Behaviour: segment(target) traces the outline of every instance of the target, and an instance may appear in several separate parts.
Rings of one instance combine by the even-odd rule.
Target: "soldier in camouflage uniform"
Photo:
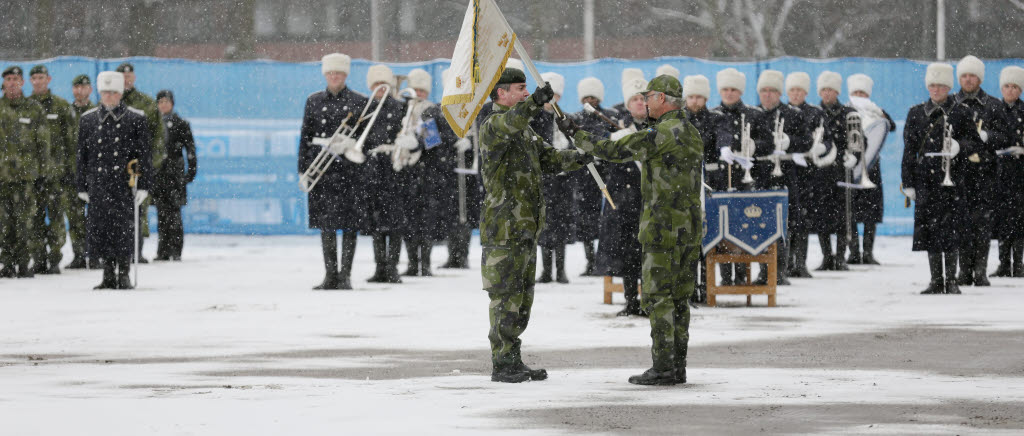
[[[574,150],[559,151],[544,143],[540,135],[529,126],[530,120],[541,112],[544,104],[553,98],[554,92],[549,84],[537,89],[532,96],[526,89],[526,76],[520,69],[506,68],[491,93],[493,112],[481,125],[482,178],[486,193],[483,204],[480,235],[483,248],[481,271],[483,286],[490,296],[490,328],[489,337],[492,353],[492,381],[516,383],[525,381],[547,379],[546,370],[532,370],[522,362],[520,336],[527,327],[533,302],[536,262],[537,240],[544,225],[545,211],[540,173],[556,173],[581,168],[588,158]]]
[[[49,167],[43,171],[36,184],[37,208],[34,221],[36,247],[33,255],[34,261],[33,272],[37,274],[60,274],[61,249],[65,243],[66,235],[64,216],[69,193],[77,192],[74,186],[74,163],[76,151],[73,123],[73,113],[68,102],[52,93],[48,86],[52,79],[45,65],[36,65],[30,71],[30,78],[33,88],[31,99],[40,103],[45,111],[45,124],[49,131],[51,142],[49,161]]]
[[[158,109],[154,98],[134,88],[136,78],[132,64],[125,62],[118,66],[116,70],[124,75],[125,85],[122,102],[127,106],[142,110],[145,114],[148,130],[151,134],[151,142],[152,170],[158,172],[162,167],[163,160],[166,156],[166,149],[164,145],[164,129]],[[150,233],[148,222],[148,210],[152,199],[147,198],[140,207],[140,220],[139,263],[149,263],[141,254],[143,242]]]
[[[670,385],[687,381],[685,373],[690,315],[688,301],[694,289],[696,265],[700,253],[702,230],[700,198],[703,143],[699,132],[688,120],[683,108],[682,87],[678,80],[668,75],[661,75],[649,82],[644,95],[650,117],[658,120],[651,127],[615,141],[599,140],[595,135],[582,131],[574,132],[575,127],[570,119],[559,123],[567,135],[573,134],[578,147],[600,158],[614,162],[639,161],[642,165],[641,179],[644,208],[640,223],[639,239],[643,247],[642,296],[644,309],[648,312],[651,325],[653,367],[640,375],[629,377],[629,383],[645,385]]]
[[[23,70],[16,65],[3,70],[3,97],[0,101],[0,232],[0,262],[4,265],[0,272],[0,277],[10,278],[15,276],[23,278],[34,277],[29,267],[30,256],[35,248],[31,236],[36,206],[35,183],[48,165],[50,141],[49,132],[46,128],[44,111],[39,103],[25,97],[22,90],[24,83]]]
[[[67,209],[66,213],[68,221],[72,250],[74,256],[71,262],[66,266],[70,269],[100,268],[98,258],[88,259],[86,251],[86,231],[85,202],[77,197],[76,188],[66,192],[65,203]],[[74,99],[71,105],[73,119],[72,124],[73,134],[72,148],[77,148],[78,124],[83,113],[97,106],[89,100],[93,89],[91,80],[88,75],[83,74],[75,77],[72,81],[72,91]],[[77,153],[73,151],[71,164],[73,175],[77,167]]]

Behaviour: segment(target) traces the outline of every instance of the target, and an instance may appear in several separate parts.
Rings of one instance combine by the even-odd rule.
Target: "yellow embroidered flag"
[[[454,51],[448,76],[444,83],[444,89],[441,104],[443,112],[452,129],[460,137],[465,137],[479,111],[502,73],[504,66],[514,47],[516,36],[493,0],[470,0],[470,1]]]

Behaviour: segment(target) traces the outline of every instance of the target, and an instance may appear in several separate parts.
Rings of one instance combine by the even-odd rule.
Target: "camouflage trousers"
[[[688,301],[694,291],[696,267],[700,251],[699,247],[686,245],[669,248],[643,247],[642,290],[642,306],[648,312],[651,328],[653,368],[659,371],[667,371],[685,367],[688,346],[690,313]]]
[[[66,230],[64,217],[66,200],[64,191],[68,190],[55,179],[38,179],[35,184],[36,208],[33,223],[33,240],[32,245],[33,257],[38,265],[47,262],[53,265],[59,264],[62,259],[61,249],[66,241]]]
[[[70,237],[72,249],[75,258],[84,259],[86,243],[86,222],[85,211],[86,203],[77,197],[77,192],[73,189],[69,189],[65,194],[66,213],[68,222],[68,230]]]
[[[25,236],[32,234],[32,228],[36,207],[33,182],[0,182],[0,261],[5,267],[20,266],[27,266],[31,257],[30,238]]]
[[[534,284],[536,268],[536,241],[526,241],[511,245],[483,247],[481,270],[484,290],[488,292],[490,297],[489,312],[490,327],[488,336],[491,348],[493,369],[498,370],[515,365],[522,361],[520,336],[528,326],[534,297]]]

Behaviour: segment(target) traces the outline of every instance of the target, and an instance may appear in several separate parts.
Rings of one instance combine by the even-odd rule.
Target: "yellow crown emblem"
[[[757,206],[753,204],[744,209],[744,214],[749,218],[759,218],[762,214],[762,209]]]

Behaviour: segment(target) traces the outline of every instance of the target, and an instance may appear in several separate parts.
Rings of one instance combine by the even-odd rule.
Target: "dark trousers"
[[[169,258],[171,257],[180,258],[182,252],[184,235],[181,211],[181,207],[176,205],[161,204],[157,203],[157,223],[159,235],[157,253],[157,258]]]

